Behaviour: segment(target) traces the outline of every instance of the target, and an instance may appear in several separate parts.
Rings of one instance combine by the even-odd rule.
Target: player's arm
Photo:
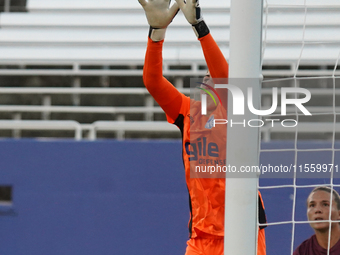
[[[172,120],[176,120],[180,110],[183,95],[167,80],[163,76],[163,72],[162,63],[163,65],[162,51],[165,34],[167,26],[169,25],[179,9],[177,3],[175,3],[169,8],[170,0],[149,0],[148,2],[144,0],[138,0],[145,12],[150,27],[144,66],[143,73],[143,80],[145,85],[149,92],[166,113]]]
[[[191,25],[199,41],[200,41],[205,58],[210,74],[214,78],[228,78],[228,64],[217,44],[210,33],[210,31],[202,16],[201,11],[198,0],[175,0],[184,14],[187,20]]]
[[[228,78],[228,64],[225,58],[217,44],[210,33],[210,31],[202,16],[201,11],[198,0],[175,0],[184,14],[187,20],[191,25],[197,37],[200,42],[209,71],[212,78]],[[218,93],[221,98],[227,98],[227,90],[218,89]]]

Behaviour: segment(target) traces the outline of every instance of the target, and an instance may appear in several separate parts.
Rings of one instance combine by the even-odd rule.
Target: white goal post
[[[249,85],[253,86],[253,104],[256,109],[259,109],[260,103],[260,89],[261,65],[262,27],[262,21],[263,5],[262,0],[231,0],[230,19],[230,25],[229,82],[240,78],[244,79],[253,78],[248,81],[254,84],[237,84],[246,96]],[[225,215],[225,228],[224,251],[224,255],[255,255],[257,250],[257,200],[258,196],[257,185],[258,180],[256,174],[251,178],[229,178],[227,173],[226,180]],[[242,166],[257,166],[259,163],[259,128],[233,128],[228,125],[227,138],[227,165],[235,166],[237,170]],[[231,94],[229,91],[228,100],[228,119],[233,118],[236,122],[238,119],[255,119],[258,117],[247,111],[243,116],[232,116],[232,105]]]

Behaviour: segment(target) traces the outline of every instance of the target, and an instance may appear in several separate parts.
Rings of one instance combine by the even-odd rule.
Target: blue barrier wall
[[[184,254],[188,236],[187,225],[189,217],[188,197],[181,157],[181,144],[177,141],[173,142],[155,141],[146,142],[136,141],[107,141],[85,142],[64,141],[2,140],[0,144],[0,185],[13,185],[13,206],[0,206],[0,255],[45,255],[70,254],[74,255],[99,254],[149,255],[156,254]],[[278,190],[262,190],[268,221],[291,220],[293,188],[286,188]],[[271,226],[266,229],[267,236],[268,254],[290,254],[292,223],[278,226]],[[296,219],[306,220],[305,200],[310,190],[298,191]],[[313,233],[309,226],[300,224],[296,226],[296,238],[294,247]],[[290,179],[264,179],[259,180],[261,185],[290,184]],[[275,157],[271,154],[261,158],[261,162],[267,163]],[[281,156],[277,159],[288,164],[291,160],[291,155],[286,158]],[[303,182],[312,183],[321,179],[314,179]],[[282,147],[283,143],[267,145]],[[330,155],[318,155],[324,158]]]
[[[141,142],[48,142],[23,141],[2,141],[0,145],[0,160],[1,164],[0,183],[13,185],[13,203],[14,215],[0,216],[0,255],[37,255],[70,254],[74,255],[97,254],[178,254],[185,252],[185,241],[188,235],[186,229],[189,213],[185,183],[180,157],[181,145],[177,142],[169,142],[165,144],[158,142],[147,143]]]

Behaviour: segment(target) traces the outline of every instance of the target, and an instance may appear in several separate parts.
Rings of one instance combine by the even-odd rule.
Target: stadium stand
[[[142,73],[148,28],[144,13],[137,0],[114,1],[104,0],[27,0],[26,8],[28,12],[4,12],[0,14],[0,119],[17,121],[21,120],[62,121],[68,120],[77,122],[83,130],[82,138],[107,137],[153,137],[178,138],[180,134],[171,131],[164,124],[165,116],[144,88],[142,81]],[[265,19],[263,73],[265,79],[272,78],[292,77],[296,71],[297,61],[301,52],[301,43],[305,43],[298,70],[297,76],[322,76],[339,75],[339,68],[334,71],[334,66],[338,59],[340,46],[340,4],[333,0],[327,0],[321,4],[317,1],[308,1],[308,10],[304,35],[304,3],[291,2],[296,6],[289,6],[289,1],[275,0],[270,4],[270,12],[265,3],[264,10],[269,12]],[[200,46],[182,14],[180,12],[167,31],[167,37],[164,48],[164,75],[184,93],[189,94],[189,78],[203,76],[206,68]],[[201,2],[205,18],[216,40],[228,60],[229,54],[229,22],[230,2],[221,0]],[[318,84],[312,85],[313,94],[318,96],[309,106],[316,112],[333,111],[330,100],[333,96],[332,81],[322,78]],[[32,132],[15,125],[15,130],[9,127],[0,129],[0,137],[29,137],[34,136],[73,137],[73,134]],[[135,128],[117,128],[117,121],[139,121],[141,126],[140,132]],[[271,93],[268,87],[264,87],[262,102],[264,107],[270,105]],[[166,132],[161,137],[146,131],[151,130],[157,123],[152,121],[163,122],[157,128]],[[264,131],[268,139],[278,137],[267,135],[272,129],[266,127]],[[324,132],[332,132],[332,127],[323,124]],[[94,130],[103,131],[102,136],[94,135]],[[105,128],[98,127],[100,121],[105,121]],[[318,43],[321,39],[328,46]],[[291,87],[294,81],[287,82]]]
[[[26,0],[0,0],[0,12],[25,12],[26,10]]]

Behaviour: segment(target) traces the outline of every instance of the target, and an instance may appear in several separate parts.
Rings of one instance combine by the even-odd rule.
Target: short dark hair
[[[333,191],[333,195],[332,197],[336,203],[337,205],[337,209],[340,210],[340,197],[339,193],[334,189],[329,188],[331,187],[323,186],[317,186],[319,187],[315,187],[310,193],[308,197],[313,193],[317,191],[323,191],[327,192],[331,194],[332,190]],[[307,200],[308,202],[308,199]],[[308,207],[308,204],[307,205]]]

